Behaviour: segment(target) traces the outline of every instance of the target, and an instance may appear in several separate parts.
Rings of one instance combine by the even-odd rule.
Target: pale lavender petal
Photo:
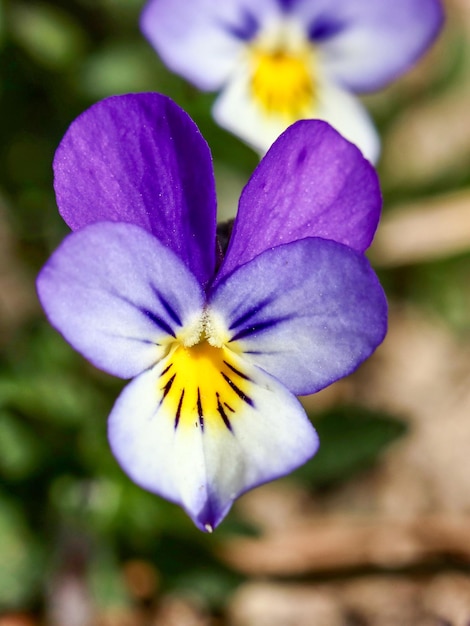
[[[393,0],[393,2],[364,0],[297,0],[291,10],[306,27],[314,44],[319,47],[319,57],[323,70],[329,78],[354,91],[361,92],[379,89],[409,69],[434,41],[443,23],[443,7],[440,0]]]
[[[133,223],[151,232],[164,244],[175,252],[203,284],[212,277],[215,260],[215,230],[216,216],[215,189],[210,151],[204,139],[189,116],[166,96],[148,93],[111,97],[96,104],[79,116],[71,125],[58,148],[54,161],[55,187],[60,214],[73,230],[98,221],[116,221]]]
[[[370,245],[379,220],[381,205],[381,197],[378,178],[374,169],[357,148],[326,123],[316,120],[303,120],[289,127],[274,144],[256,169],[241,195],[239,209],[228,250],[218,278],[228,273],[267,249],[306,237],[321,237],[343,243],[359,251],[363,251]]]
[[[260,27],[281,13],[281,8],[277,0],[224,0],[220,2],[212,0],[151,0],[146,4],[141,17],[141,27],[144,34],[171,70],[181,75],[201,89],[206,90],[215,90],[221,87],[235,68],[248,41],[255,37]]]
[[[296,395],[313,393],[353,371],[371,354],[384,338],[387,322],[387,306],[383,291],[366,258],[361,254],[336,242],[315,238],[309,238],[269,250],[238,269],[216,288],[210,300],[210,310],[219,327],[223,324],[229,337],[228,345],[274,376]]]
[[[104,222],[88,226],[68,236],[42,269],[37,281],[38,294],[50,322],[72,345],[95,365],[111,374],[125,378],[134,376],[159,361],[166,352],[169,343],[183,327],[194,322],[202,314],[203,296],[200,285],[175,254],[160,243],[157,239],[141,228],[130,224]]]
[[[198,527],[204,531],[212,531],[227,514],[235,498],[249,489],[288,473],[311,458],[318,448],[318,438],[302,407],[296,398],[276,380],[234,353],[227,357],[248,379],[250,402],[234,398],[234,393],[222,377],[214,381],[214,394],[219,393],[219,410],[215,409],[206,395],[201,400],[184,378],[178,383],[178,372],[170,393],[166,393],[165,376],[171,356],[162,364],[140,375],[125,388],[115,405],[109,419],[108,436],[113,453],[124,470],[137,484],[183,506]],[[170,396],[178,384],[178,388],[175,403]],[[230,399],[224,412],[222,407],[228,393]],[[196,404],[199,413],[194,416]]]

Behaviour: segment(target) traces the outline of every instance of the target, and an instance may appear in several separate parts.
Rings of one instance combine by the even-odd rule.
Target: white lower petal
[[[274,378],[225,349],[220,349],[222,362],[231,364],[222,366],[219,374],[211,372],[210,378],[193,379],[192,374],[179,377],[179,365],[174,361],[176,375],[167,392],[163,393],[170,380],[171,368],[165,372],[165,363],[142,374],[126,387],[114,407],[109,420],[109,437],[112,450],[123,468],[133,480],[143,487],[183,506],[199,528],[211,531],[226,515],[236,497],[251,488],[290,472],[314,455],[318,446],[317,436],[298,400]]]
[[[213,109],[213,115],[217,123],[242,139],[262,155],[267,151],[279,136],[296,119],[287,119],[281,115],[266,112],[254,98],[251,89],[248,67],[241,67],[228,83],[215,102]],[[361,103],[355,96],[341,89],[330,82],[322,80],[317,86],[316,104],[303,116],[306,118],[326,120],[347,139],[359,147],[366,158],[373,163],[377,161],[380,149],[380,144],[378,136],[370,117]]]

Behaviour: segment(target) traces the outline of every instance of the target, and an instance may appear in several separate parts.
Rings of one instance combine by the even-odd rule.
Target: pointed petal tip
[[[205,533],[212,534],[229,512],[233,503],[233,499],[228,502],[223,503],[213,494],[209,494],[201,509],[196,514],[192,511],[186,508],[187,513],[198,529]]]
[[[208,499],[199,513],[195,515],[187,509],[185,510],[198,529],[205,533],[212,534],[228,515],[235,501],[247,492],[262,486],[267,483],[278,479],[288,474],[309,461],[315,456],[318,451],[320,444],[318,434],[311,424],[307,419],[309,426],[302,434],[302,441],[303,451],[299,453],[297,460],[281,471],[277,471],[268,476],[264,476],[256,483],[249,484],[239,489],[236,493],[232,493],[229,500],[222,499],[215,494],[210,495]]]

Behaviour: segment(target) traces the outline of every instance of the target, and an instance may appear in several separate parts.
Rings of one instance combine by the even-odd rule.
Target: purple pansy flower
[[[61,215],[73,230],[46,264],[38,278],[38,294],[49,319],[65,338],[96,366],[116,376],[133,379],[119,396],[109,418],[109,439],[112,450],[124,470],[138,485],[182,505],[201,530],[212,530],[227,513],[234,499],[245,491],[288,472],[302,464],[317,451],[317,436],[295,395],[313,393],[354,370],[381,342],[386,331],[386,301],[379,283],[363,253],[371,241],[378,222],[381,200],[376,173],[356,148],[324,122],[302,120],[286,131],[263,159],[243,191],[228,248],[223,261],[216,245],[216,202],[210,150],[191,119],[168,98],[154,93],[111,97],[91,107],[72,124],[58,148],[54,163],[57,200]]]
[[[203,90],[223,90],[212,110],[216,121],[263,153],[290,123],[302,118],[318,118],[326,120],[347,138],[355,143],[373,163],[379,156],[379,139],[365,109],[352,94],[377,90],[408,69],[428,47],[437,35],[444,18],[439,0],[192,0],[149,0],[142,13],[141,24],[143,32],[169,67]]]

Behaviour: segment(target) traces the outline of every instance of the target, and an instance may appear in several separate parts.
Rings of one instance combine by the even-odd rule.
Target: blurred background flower
[[[396,0],[392,2],[371,2],[367,0],[262,0],[255,4],[242,0],[194,0],[189,4],[184,0],[148,0],[141,17],[141,29],[171,70],[180,74],[202,90],[222,90],[213,107],[214,118],[225,128],[236,134],[263,154],[288,125],[301,118],[319,118],[329,122],[348,139],[360,147],[364,155],[374,163],[378,158],[380,141],[366,111],[354,94],[378,90],[409,69],[434,41],[443,22],[443,10],[440,0]]]
[[[46,323],[36,299],[33,278],[67,231],[55,208],[51,168],[54,151],[71,121],[97,99],[116,93],[151,89],[169,94],[192,115],[209,143],[214,157],[221,218],[234,214],[242,187],[259,159],[257,155],[211,120],[212,95],[200,93],[165,68],[138,30],[141,0],[1,0],[0,5],[0,138],[0,554],[0,625],[77,624],[225,625],[348,624],[435,626],[447,623],[465,626],[470,618],[470,487],[469,483],[470,273],[470,11],[467,0],[446,0],[447,24],[431,53],[410,73],[379,94],[364,99],[382,136],[383,154],[379,167],[384,194],[384,216],[370,255],[393,304],[389,335],[375,356],[353,376],[304,401],[323,444],[318,455],[297,474],[245,496],[211,538],[196,531],[183,512],[133,485],[117,466],[108,449],[105,419],[122,385],[86,364]]]

